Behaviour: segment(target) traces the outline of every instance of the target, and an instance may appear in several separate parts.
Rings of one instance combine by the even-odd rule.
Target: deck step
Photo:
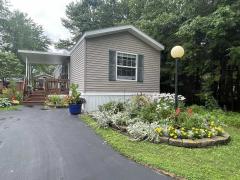
[[[36,90],[38,91],[33,91],[29,96],[24,98],[23,104],[28,105],[35,105],[44,104],[45,100],[46,100],[45,91],[43,90]]]
[[[23,105],[43,105],[44,103],[44,101],[23,101]]]

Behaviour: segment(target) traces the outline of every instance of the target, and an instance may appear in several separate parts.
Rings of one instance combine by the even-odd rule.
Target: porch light
[[[181,46],[177,46],[173,47],[171,51],[171,55],[175,60],[175,109],[179,108],[178,107],[178,63],[179,59],[183,57],[184,53],[184,48]]]

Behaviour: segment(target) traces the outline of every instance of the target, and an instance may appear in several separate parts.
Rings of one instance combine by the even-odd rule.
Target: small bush
[[[159,142],[159,134],[154,130],[159,127],[157,123],[145,123],[140,121],[130,125],[127,127],[127,131],[131,137],[138,141],[145,140],[147,140],[153,142]]]
[[[91,112],[92,117],[96,120],[99,126],[103,128],[108,128],[112,122],[112,117],[113,113],[110,111],[97,111],[92,113]]]
[[[105,111],[112,111],[116,114],[119,112],[121,112],[125,110],[124,103],[120,102],[110,101],[112,102],[109,102],[105,104],[101,105],[98,107],[100,112]]]
[[[125,112],[120,112],[116,114],[114,114],[110,117],[111,119],[111,123],[115,125],[116,126],[125,126],[129,124],[129,121],[130,119],[127,113]]]
[[[8,98],[0,98],[0,107],[3,108],[8,107],[12,105]]]
[[[156,103],[150,103],[140,109],[139,110],[136,114],[138,114],[136,115],[144,121],[144,122],[148,122],[151,123],[159,119],[157,119],[158,117],[156,111],[157,106]]]

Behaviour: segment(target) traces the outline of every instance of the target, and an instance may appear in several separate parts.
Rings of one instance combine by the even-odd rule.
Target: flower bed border
[[[231,138],[229,134],[225,132],[222,136],[218,136],[211,138],[206,138],[191,140],[193,139],[176,139],[165,137],[160,137],[160,143],[166,143],[173,146],[183,147],[190,148],[201,148],[211,146],[227,144],[229,141],[230,143]]]
[[[159,143],[163,143],[174,146],[189,148],[202,148],[212,146],[227,144],[231,139],[230,135],[226,132],[224,132],[222,136],[216,136],[211,138],[193,139],[176,139],[168,137],[164,137],[164,136],[159,137],[160,141]],[[121,131],[122,133],[127,134],[126,131],[127,131],[125,126],[116,126],[112,124],[111,123],[110,128]]]

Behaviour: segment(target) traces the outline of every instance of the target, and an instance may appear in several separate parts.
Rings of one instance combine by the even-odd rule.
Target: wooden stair
[[[25,98],[24,97],[23,104],[26,105],[43,105],[46,99],[46,95],[44,94],[46,94],[44,90],[37,90],[35,91],[34,91],[29,95]]]

